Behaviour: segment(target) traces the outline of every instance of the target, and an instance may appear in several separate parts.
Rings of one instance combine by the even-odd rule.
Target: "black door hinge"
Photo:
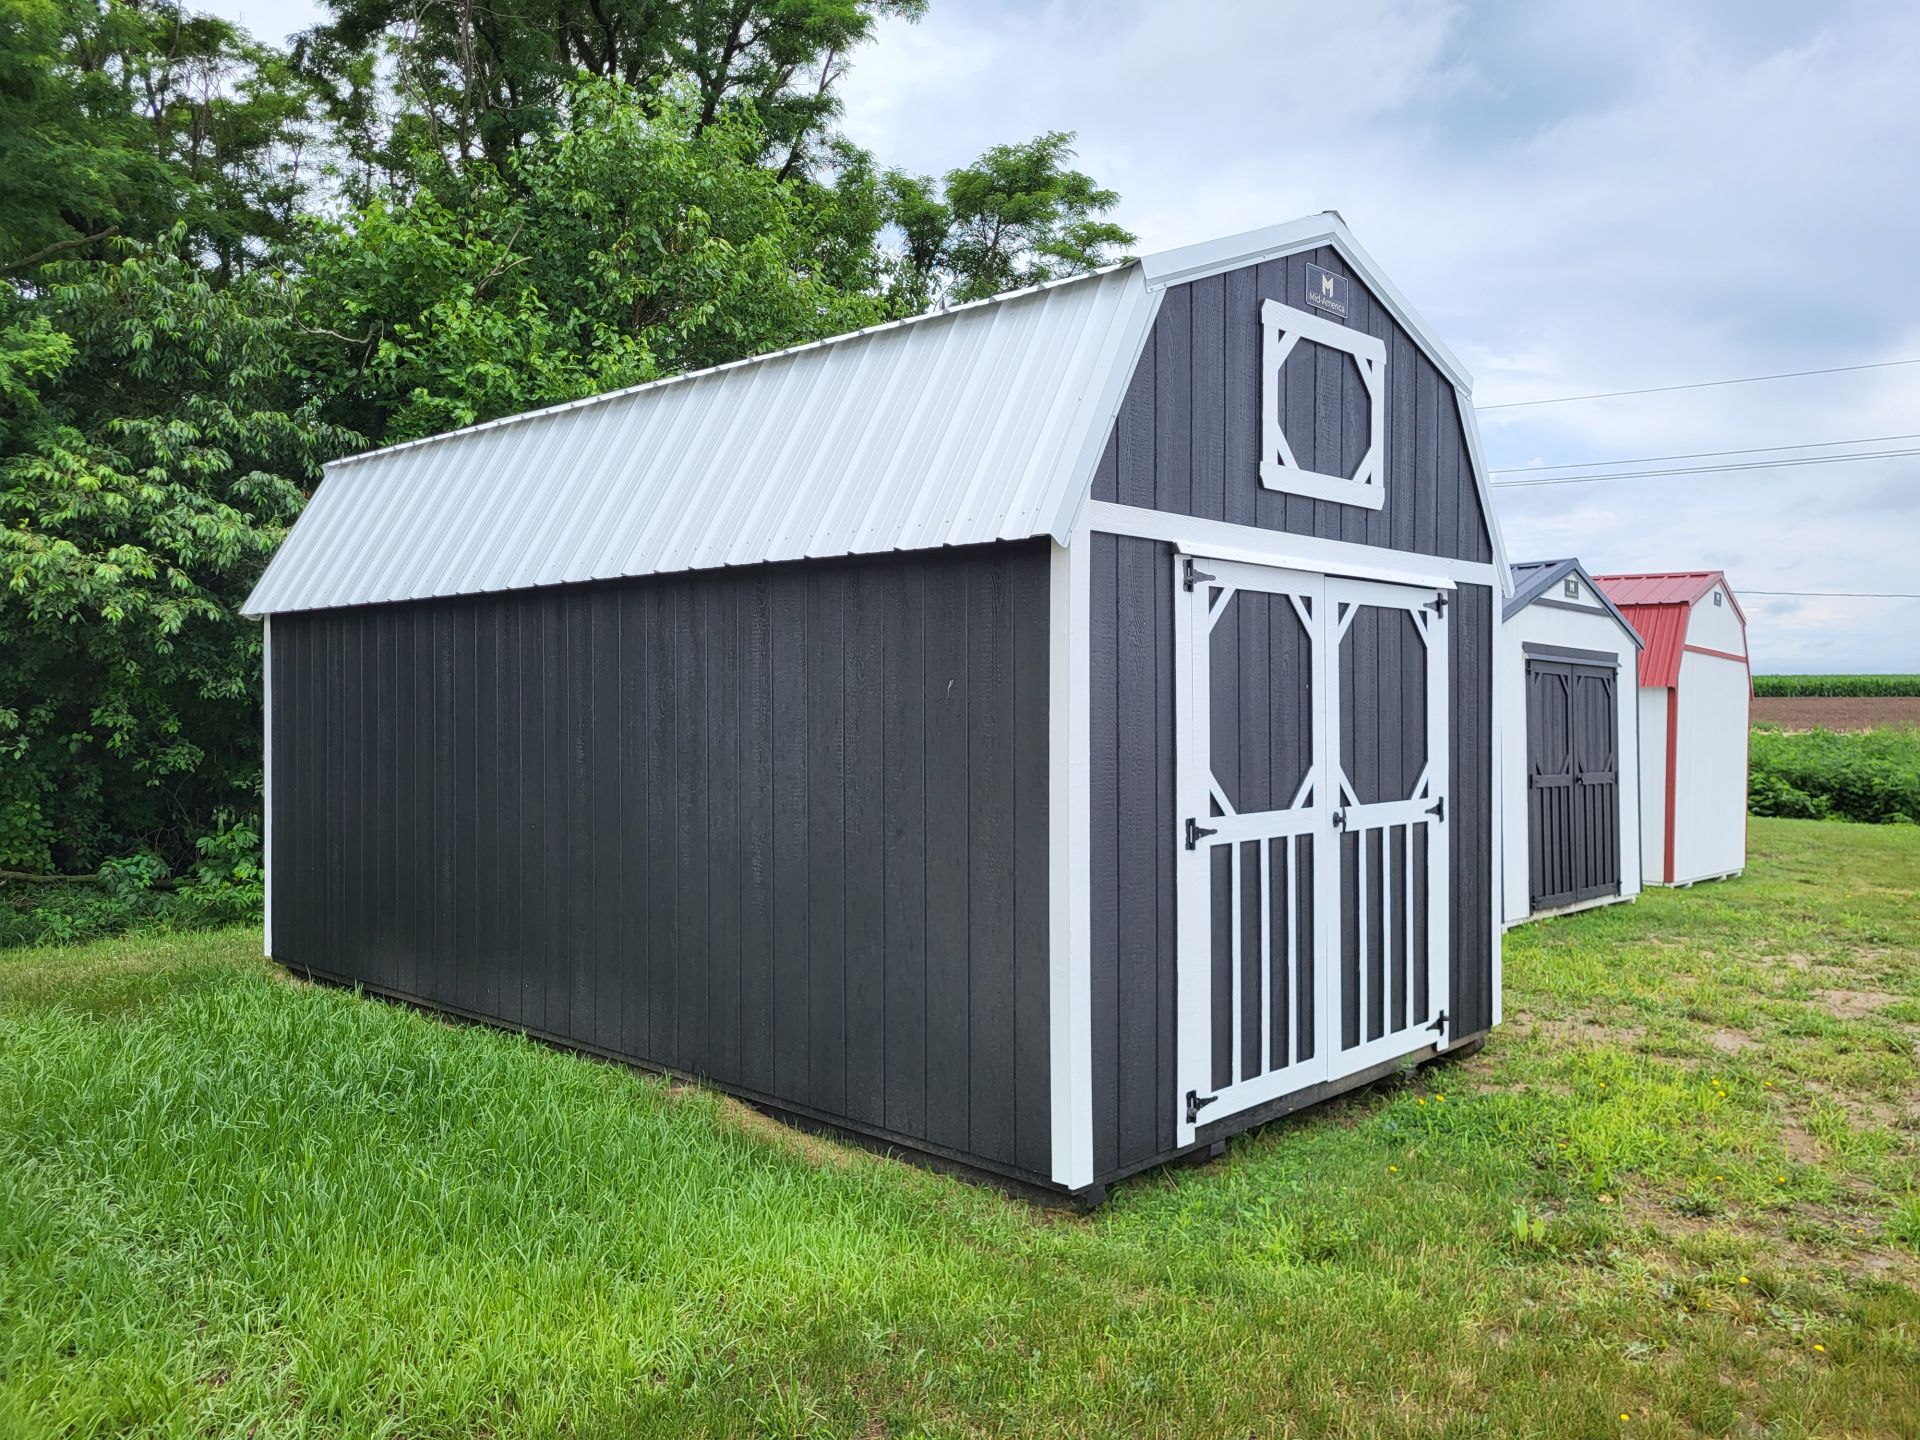
[[[1187,850],[1193,850],[1197,848],[1200,839],[1217,834],[1217,829],[1200,826],[1194,818],[1188,818],[1185,823],[1185,845]]]
[[[1431,607],[1437,615],[1444,616],[1448,602],[1447,593],[1443,591],[1437,593]]]
[[[1443,822],[1445,821],[1445,803],[1444,796],[1437,799],[1433,806],[1428,807],[1425,813],[1434,815]]]
[[[1186,1123],[1192,1125],[1197,1123],[1200,1109],[1217,1101],[1218,1095],[1200,1096],[1195,1090],[1188,1090],[1186,1097]]]
[[[1188,591],[1192,591],[1200,584],[1214,581],[1217,576],[1199,570],[1194,560],[1189,556],[1184,562],[1183,587]]]
[[[1435,1020],[1425,1028],[1431,1030],[1441,1032],[1444,1038],[1445,1029],[1449,1018],[1447,1012],[1443,1009]]]

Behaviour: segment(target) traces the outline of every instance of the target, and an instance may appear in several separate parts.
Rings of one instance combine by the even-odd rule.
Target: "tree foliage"
[[[917,18],[926,0],[496,0],[489,6],[332,0],[329,19],[283,53],[228,23],[157,0],[16,0],[0,20],[0,491],[0,868],[147,876],[191,872],[221,895],[252,894],[259,808],[258,631],[236,612],[330,457],[720,362],[1106,263],[1133,238],[1107,218],[1117,198],[1075,169],[1066,133],[995,148],[938,181],[887,169],[835,130],[848,59],[887,17]]]
[[[43,274],[44,294],[30,310],[16,298],[1,334],[7,353],[0,482],[0,566],[7,587],[0,623],[6,701],[0,718],[0,864],[22,868],[89,867],[137,842],[183,859],[220,813],[239,814],[258,803],[257,633],[235,610],[301,506],[320,460],[352,439],[320,418],[318,402],[300,396],[285,363],[290,295],[278,277],[248,277],[219,286],[189,261],[158,248],[101,266],[70,261]]]
[[[296,52],[306,71],[327,83],[362,175],[400,176],[423,146],[462,162],[483,158],[504,172],[512,157],[571,123],[572,82],[581,74],[622,83],[638,98],[678,84],[691,90],[694,126],[702,129],[727,115],[751,111],[758,119],[758,155],[786,179],[815,157],[840,109],[836,89],[851,53],[868,41],[882,16],[919,17],[927,0],[556,0],[454,0],[424,7],[409,0],[335,0],[333,20],[302,36]],[[369,56],[391,59],[395,105],[383,109],[380,71]]]
[[[1086,174],[1065,167],[1073,157],[1073,133],[1052,131],[1026,143],[993,146],[972,165],[949,172],[941,188],[930,179],[897,172],[889,177],[892,218],[905,238],[903,280],[913,297],[967,301],[1093,269],[1114,260],[1137,237],[1103,216],[1119,203],[1117,192],[1100,187]]]

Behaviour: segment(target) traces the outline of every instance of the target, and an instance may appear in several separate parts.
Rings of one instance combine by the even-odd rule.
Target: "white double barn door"
[[[1175,565],[1176,783],[1180,812],[1176,1120],[1182,1145],[1202,1126],[1303,1087],[1343,1077],[1431,1045],[1443,1037],[1448,975],[1448,665],[1445,591],[1181,555]]]

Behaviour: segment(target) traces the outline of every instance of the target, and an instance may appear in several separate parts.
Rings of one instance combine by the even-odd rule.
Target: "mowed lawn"
[[[1822,1436],[1920,1433],[1920,828],[1758,821],[1747,877],[1523,929],[1506,942],[1507,1022],[1478,1057],[1418,1073],[1234,1143],[1220,1162],[1128,1183],[1093,1217],[1068,1216],[772,1125],[713,1095],[279,975],[243,931],[0,954],[0,1435],[537,1435]]]

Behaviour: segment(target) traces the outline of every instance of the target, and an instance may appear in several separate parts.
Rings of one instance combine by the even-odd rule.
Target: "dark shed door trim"
[[[1576,663],[1528,656],[1526,691],[1529,885],[1531,910],[1553,909],[1619,893],[1621,852],[1618,759],[1617,665]]]
[[[1621,666],[1618,653],[1525,642],[1522,647],[1525,655],[1530,659],[1556,661],[1617,669]]]

